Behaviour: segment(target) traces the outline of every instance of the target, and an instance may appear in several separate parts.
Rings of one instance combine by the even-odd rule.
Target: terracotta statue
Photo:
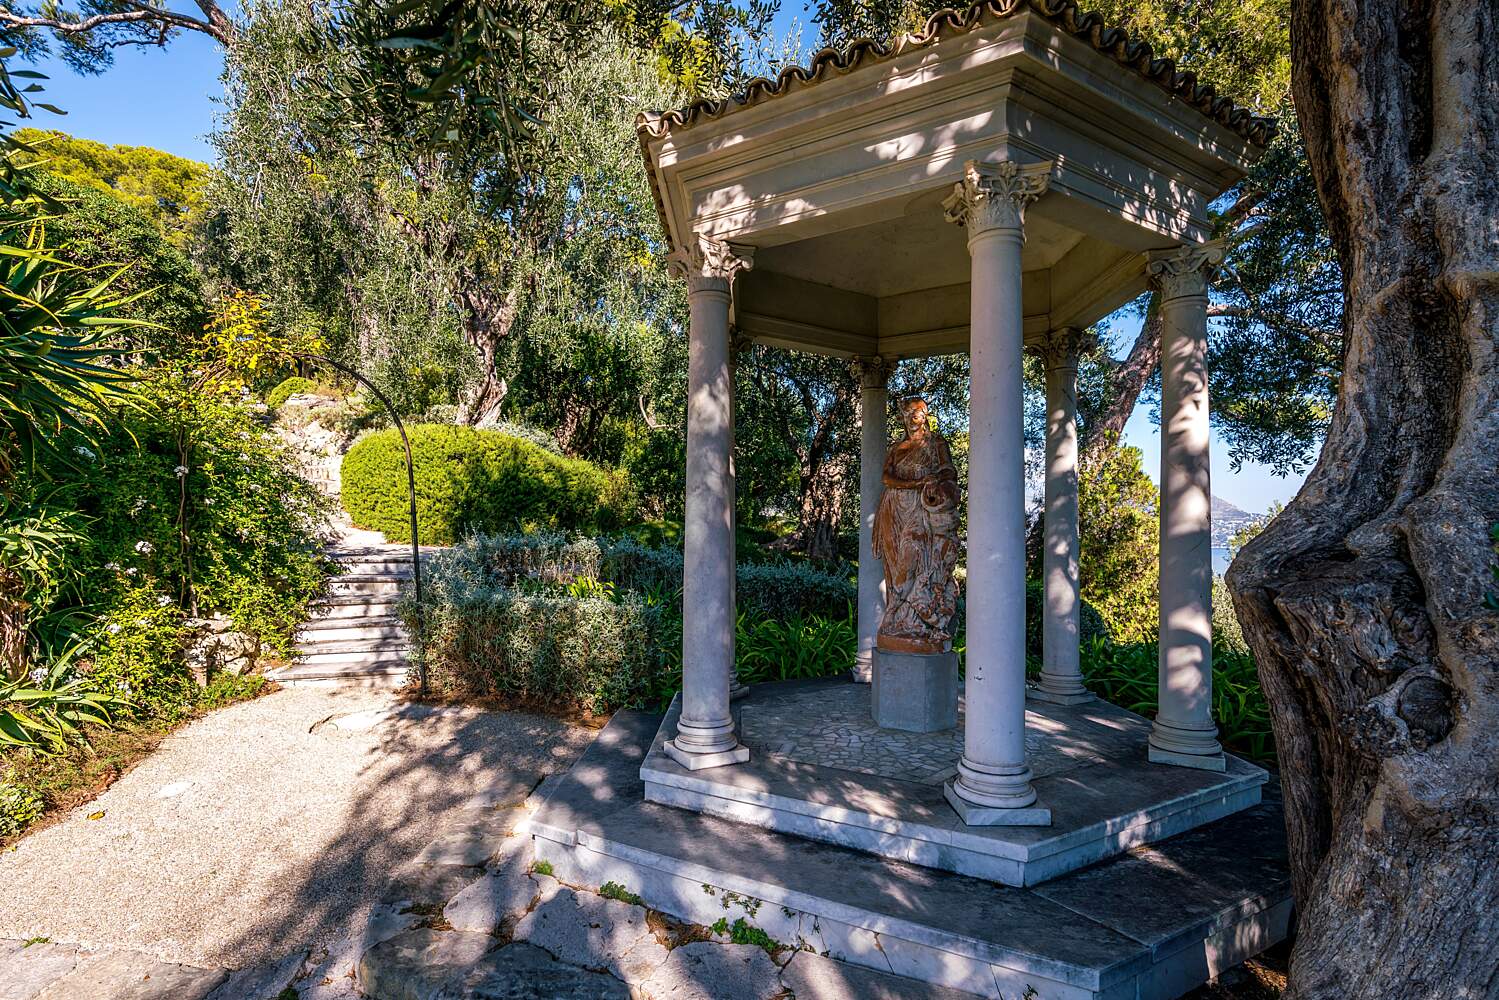
[[[958,531],[959,490],[948,442],[930,427],[926,401],[914,397],[901,404],[905,438],[889,449],[883,469],[883,489],[873,528],[873,553],[883,561],[886,590],[886,607],[876,642],[880,650],[919,654],[944,652],[950,646],[958,589],[953,573],[961,552]]]

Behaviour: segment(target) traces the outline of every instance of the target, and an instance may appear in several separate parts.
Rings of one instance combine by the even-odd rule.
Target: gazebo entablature
[[[1268,131],[1262,119],[1240,119],[1234,128],[1166,92],[1159,83],[1022,1],[1007,16],[981,6],[971,21],[935,21],[927,37],[907,38],[886,58],[873,52],[842,71],[826,52],[811,83],[787,73],[773,97],[753,88],[746,102],[727,101],[642,120],[641,137],[665,228],[677,250],[702,239],[753,246],[756,265],[735,282],[732,321],[737,332],[757,342],[840,356],[898,358],[968,351],[969,267],[963,232],[945,221],[942,206],[969,163],[1051,164],[1047,195],[1027,209],[1023,266],[1025,339],[1036,344],[1052,330],[1090,325],[1146,289],[1145,253],[1210,238],[1209,202],[1246,173]]]
[[[734,647],[732,356],[746,340],[857,359],[863,419],[857,678],[870,679],[883,600],[881,569],[870,548],[871,519],[880,496],[890,366],[902,358],[961,351],[971,355],[964,756],[944,794],[965,827],[1050,825],[1052,815],[1033,787],[1025,740],[1026,698],[1066,705],[1089,701],[1079,670],[1076,381],[1080,331],[1152,286],[1160,291],[1162,398],[1159,709],[1149,738],[1149,761],[1222,772],[1226,762],[1211,715],[1211,562],[1206,349],[1208,279],[1223,253],[1210,238],[1209,204],[1246,171],[1271,137],[1271,128],[1064,0],[1002,0],[933,16],[925,31],[886,48],[865,42],[751,86],[742,97],[641,119],[639,133],[677,272],[687,280],[690,307],[686,509],[684,523],[684,688],[676,735],[662,750],[687,772],[745,762],[731,712]],[[1033,689],[1025,681],[1024,479],[1022,353],[1028,347],[1045,359],[1047,407],[1042,676]]]

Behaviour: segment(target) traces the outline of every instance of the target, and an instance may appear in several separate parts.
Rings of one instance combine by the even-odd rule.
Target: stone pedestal
[[[956,653],[916,654],[892,652],[877,648],[873,651],[871,703],[872,715],[878,727],[920,733],[940,731],[956,727],[958,719],[958,667]]]

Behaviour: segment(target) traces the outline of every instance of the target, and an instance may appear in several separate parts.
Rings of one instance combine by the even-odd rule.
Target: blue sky
[[[58,128],[79,136],[113,144],[147,145],[183,156],[212,162],[213,152],[206,139],[218,110],[222,57],[217,43],[191,32],[177,39],[167,51],[118,49],[115,67],[99,77],[79,77],[61,63],[49,62],[36,67],[49,75],[44,98],[69,112],[62,119],[39,111],[37,127]],[[1286,502],[1298,490],[1303,477],[1277,478],[1265,467],[1247,463],[1237,473],[1230,469],[1227,445],[1214,433],[1213,492],[1249,512],[1264,512],[1272,502]],[[1158,480],[1160,436],[1146,406],[1140,406],[1125,429],[1124,440],[1144,451],[1146,470]],[[1138,327],[1139,319],[1122,315],[1113,322],[1124,352]],[[803,37],[811,44],[816,29],[802,16]],[[777,26],[789,26],[792,16],[783,12]]]

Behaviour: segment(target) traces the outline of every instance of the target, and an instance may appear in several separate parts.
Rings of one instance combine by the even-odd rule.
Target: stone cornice
[[[953,192],[943,203],[946,220],[968,228],[970,237],[997,228],[1023,230],[1025,207],[1046,191],[1054,164],[1047,162],[1022,165],[1014,161],[984,162],[970,160],[966,163],[964,180],[955,185]]]
[[[753,268],[754,248],[699,236],[687,248],[673,252],[666,257],[671,274],[687,279],[690,293],[702,290],[728,292],[737,273]]]
[[[1227,247],[1222,239],[1198,244],[1190,244],[1175,248],[1153,251],[1147,255],[1146,273],[1150,284],[1167,299],[1206,294],[1208,281],[1212,273],[1223,260]]]
[[[858,38],[843,49],[827,48],[817,52],[807,67],[791,66],[773,79],[755,78],[741,92],[723,100],[698,100],[678,110],[660,114],[641,114],[636,125],[643,138],[658,138],[675,129],[686,128],[704,119],[711,119],[869,64],[882,62],[976,28],[987,21],[1011,17],[1029,11],[1083,41],[1259,147],[1267,147],[1275,134],[1275,120],[1256,116],[1190,72],[1179,71],[1171,59],[1157,58],[1150,44],[1131,40],[1124,29],[1107,26],[1097,13],[1083,11],[1074,0],[988,0],[960,10],[946,9],[933,14],[919,32],[902,36],[887,44]]]

